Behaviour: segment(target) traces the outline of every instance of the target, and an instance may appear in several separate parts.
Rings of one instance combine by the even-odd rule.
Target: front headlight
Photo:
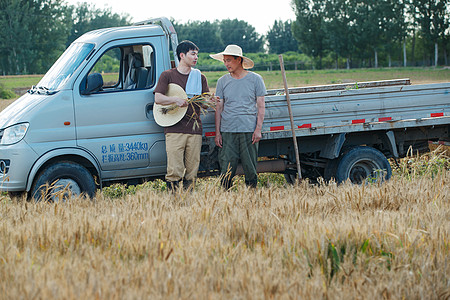
[[[14,125],[4,129],[2,137],[0,143],[2,145],[8,145],[16,143],[22,140],[24,137],[26,133],[29,126],[29,123],[22,123],[20,124]]]

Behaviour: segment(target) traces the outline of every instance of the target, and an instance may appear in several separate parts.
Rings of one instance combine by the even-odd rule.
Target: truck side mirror
[[[102,90],[103,83],[103,79],[101,74],[99,73],[91,73],[86,79],[85,85],[85,89],[79,92],[83,95],[88,95]]]

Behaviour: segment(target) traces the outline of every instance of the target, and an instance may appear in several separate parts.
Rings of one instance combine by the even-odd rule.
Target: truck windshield
[[[62,87],[70,78],[74,72],[88,55],[92,50],[94,48],[94,44],[82,43],[73,43],[66,50],[55,63],[41,80],[35,88],[45,89],[52,91],[56,91]]]

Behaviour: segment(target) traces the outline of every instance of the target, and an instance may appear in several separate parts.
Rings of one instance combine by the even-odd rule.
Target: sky
[[[192,1],[186,0],[97,0],[89,2],[94,3],[96,8],[104,9],[110,7],[113,13],[128,13],[134,22],[141,21],[157,17],[165,17],[172,18],[181,23],[185,23],[190,20],[205,21],[210,21],[226,19],[237,19],[242,20],[255,27],[255,30],[260,34],[266,34],[273,24],[275,20],[295,20],[295,15],[291,5],[291,0],[276,0],[272,1],[264,0],[230,0],[221,2],[210,0],[196,0]],[[78,0],[65,0],[70,4],[76,4],[79,2],[88,2]]]

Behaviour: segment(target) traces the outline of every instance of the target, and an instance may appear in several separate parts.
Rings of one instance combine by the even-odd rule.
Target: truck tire
[[[51,201],[56,202],[60,200],[66,200],[72,196],[78,196],[83,194],[92,198],[95,194],[96,186],[93,176],[86,168],[76,163],[68,161],[64,161],[53,164],[46,168],[39,174],[34,183],[31,190],[31,197],[36,201]]]
[[[392,171],[388,160],[379,150],[366,146],[358,146],[351,149],[342,156],[339,160],[336,170],[335,178],[338,183],[342,183],[348,179],[353,183],[360,184],[364,182],[381,182],[390,178],[392,174]]]

